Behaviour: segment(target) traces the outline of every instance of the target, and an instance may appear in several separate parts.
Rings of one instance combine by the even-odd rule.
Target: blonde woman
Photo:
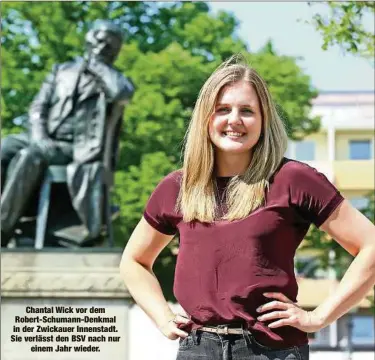
[[[199,95],[186,137],[183,168],[168,175],[159,183],[147,203],[143,217],[135,229],[124,251],[121,264],[121,273],[132,296],[165,336],[172,340],[179,338],[178,360],[222,360],[309,359],[309,351],[307,333],[322,329],[343,315],[364,298],[375,282],[375,227],[369,220],[351,206],[325,176],[307,165],[284,157],[287,144],[287,137],[266,84],[256,71],[243,62],[232,59],[220,66],[205,83]],[[301,309],[296,302],[297,290],[293,261],[296,250],[312,223],[329,234],[355,258],[336,291],[314,310],[310,312]],[[187,315],[174,314],[166,302],[159,283],[152,270],[156,258],[178,231],[180,238],[180,245],[176,268],[174,287],[175,296]]]

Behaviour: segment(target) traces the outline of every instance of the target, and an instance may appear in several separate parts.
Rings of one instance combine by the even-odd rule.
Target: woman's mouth
[[[243,136],[245,134],[243,133],[231,131],[222,132],[224,133],[222,134],[226,137],[235,138],[239,138]]]

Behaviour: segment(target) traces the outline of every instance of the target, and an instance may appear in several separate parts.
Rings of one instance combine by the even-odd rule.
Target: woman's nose
[[[241,123],[241,120],[239,112],[236,110],[232,110],[228,115],[228,123],[231,124],[231,123],[236,124]]]

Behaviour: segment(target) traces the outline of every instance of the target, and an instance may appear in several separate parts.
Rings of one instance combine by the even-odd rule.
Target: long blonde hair
[[[278,114],[265,82],[255,70],[248,66],[242,57],[235,56],[220,65],[207,80],[200,91],[184,141],[184,157],[182,171],[181,187],[176,206],[176,210],[182,211],[184,222],[197,220],[201,222],[211,222],[215,220],[216,197],[215,198],[214,149],[208,133],[209,121],[214,111],[217,99],[221,89],[227,85],[243,80],[252,85],[258,96],[262,118],[262,130],[260,138],[257,143],[252,149],[252,159],[245,173],[234,177],[229,181],[226,193],[227,206],[228,210],[222,219],[235,220],[244,218],[257,208],[264,204],[266,191],[269,185],[269,180],[282,161],[287,145],[287,136],[284,125]]]

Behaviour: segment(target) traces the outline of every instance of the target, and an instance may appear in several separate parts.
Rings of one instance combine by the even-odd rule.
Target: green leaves
[[[122,170],[117,172],[115,177],[116,191],[114,198],[115,202],[120,205],[121,212],[121,216],[116,226],[118,245],[123,244],[130,236],[132,231],[137,223],[140,219],[144,210],[147,201],[151,193],[161,179],[170,172],[177,169],[174,157],[168,157],[164,152],[160,152],[149,153],[142,156],[138,166],[130,165],[126,171]]]
[[[322,48],[326,50],[331,46],[336,44],[340,46],[344,51],[359,55],[369,59],[373,61],[374,55],[375,37],[374,30],[375,2],[371,1],[352,1],[348,2],[326,2],[329,8],[329,15],[325,16],[318,13],[313,16],[313,23],[320,32],[323,38]],[[369,26],[366,26],[366,20],[369,20]]]
[[[68,61],[84,53],[84,36],[91,23],[97,18],[112,19],[124,29],[126,40],[115,65],[119,70],[132,79],[136,89],[133,99],[125,109],[120,151],[113,202],[121,207],[121,215],[115,222],[116,244],[123,247],[141,216],[146,203],[155,186],[165,175],[179,167],[182,144],[189,120],[200,89],[215,68],[231,55],[241,52],[248,55],[250,63],[266,80],[285,120],[291,137],[301,136],[317,128],[318,121],[308,117],[312,98],[316,96],[316,91],[311,87],[310,80],[296,64],[296,59],[278,55],[269,41],[259,53],[248,54],[245,42],[236,36],[238,21],[232,14],[220,12],[214,17],[209,11],[208,4],[203,2],[117,2],[83,1],[61,2],[1,2],[2,16],[2,104],[3,134],[15,130],[12,119],[26,112],[30,103],[53,64]],[[157,272],[169,279],[173,272],[175,243],[164,250],[156,266]]]
[[[284,121],[290,138],[298,139],[319,129],[319,118],[311,118],[309,114],[311,107],[311,100],[318,95],[317,91],[311,86],[309,77],[301,73],[301,69],[296,64],[296,59],[292,57],[278,55],[274,49],[270,40],[263,49],[258,53],[249,55],[249,62],[266,81],[276,104],[278,105],[279,112]]]

